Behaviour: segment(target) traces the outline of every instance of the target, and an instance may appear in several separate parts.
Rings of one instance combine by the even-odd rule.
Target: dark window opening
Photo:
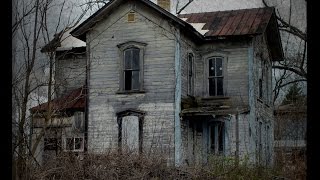
[[[224,150],[224,123],[222,122],[214,122],[214,123],[210,125],[210,149],[211,153],[216,154],[223,154]]]
[[[124,90],[139,90],[140,88],[140,80],[139,82],[140,76],[140,50],[137,48],[131,48],[124,51]]]
[[[222,58],[220,57],[216,57],[209,59],[209,78],[208,76],[209,82],[209,96],[219,96],[224,95],[223,90],[223,69]]]
[[[44,150],[56,150],[60,147],[60,143],[62,143],[56,138],[44,138]]]
[[[75,138],[66,138],[66,144],[65,149],[70,151],[74,151],[74,150],[78,151],[83,149],[83,138],[81,137],[77,137]]]
[[[193,82],[194,84],[193,79],[193,55],[190,53],[189,52],[188,59],[188,66],[189,64],[188,71],[188,93],[189,95],[193,95]]]

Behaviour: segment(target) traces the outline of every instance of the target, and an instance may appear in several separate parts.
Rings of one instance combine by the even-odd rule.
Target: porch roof
[[[237,114],[241,114],[249,112],[249,107],[242,107],[238,108],[232,107],[222,106],[220,107],[200,107],[183,109],[180,114],[182,116],[192,116],[211,115],[224,115]]]
[[[62,97],[51,100],[52,109],[53,111],[72,110],[84,110],[85,106],[85,101],[86,91],[85,87],[80,87],[69,92],[69,93]],[[34,107],[33,107],[30,109],[31,113],[43,112],[47,111],[48,106],[48,102],[46,102]]]

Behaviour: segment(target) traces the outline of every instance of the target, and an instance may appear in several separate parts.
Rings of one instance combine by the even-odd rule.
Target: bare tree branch
[[[194,1],[193,0],[189,0],[188,3],[187,3],[181,8],[179,8],[181,9],[177,11],[179,2],[178,0],[176,7],[176,12],[177,10],[176,14],[180,14],[187,6],[189,6],[190,3]]]
[[[303,72],[301,72],[301,71],[296,69],[292,67],[286,66],[273,65],[272,68],[278,69],[287,70],[291,71],[305,78],[307,78],[307,74]]]

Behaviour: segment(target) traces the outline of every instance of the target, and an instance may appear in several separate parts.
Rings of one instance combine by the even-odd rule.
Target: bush
[[[83,156],[83,158],[72,153],[61,153],[54,158],[45,162],[41,167],[35,168],[31,168],[31,179],[39,180],[60,179],[65,179],[69,180],[78,179],[94,180],[103,179],[125,180],[134,179],[150,179],[154,180],[171,179],[193,179],[197,180],[204,179],[260,179],[274,179],[274,177],[280,176],[279,172],[269,168],[250,165],[246,160],[242,160],[239,165],[235,165],[235,159],[231,158],[212,156],[210,157],[206,166],[190,166],[176,167],[167,164],[167,161],[160,155],[145,156],[130,152],[121,153],[115,152],[111,152],[103,154],[87,154]]]

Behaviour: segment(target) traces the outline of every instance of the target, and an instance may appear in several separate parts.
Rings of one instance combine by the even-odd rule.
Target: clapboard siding
[[[86,72],[86,60],[85,53],[81,54],[83,55],[74,55],[70,56],[70,55],[62,57],[58,59],[57,60],[55,66],[55,85],[56,93],[57,97],[60,97],[67,93],[84,85],[85,84]]]
[[[123,110],[132,109],[140,110],[146,112],[143,128],[143,150],[147,151],[151,149],[155,152],[155,147],[161,146],[166,153],[169,161],[173,161],[174,153],[174,95],[175,81],[174,62],[175,48],[173,35],[168,33],[170,29],[168,24],[163,27],[168,29],[165,35],[158,32],[165,30],[157,25],[162,20],[160,16],[145,10],[142,4],[137,3],[135,7],[135,22],[128,23],[126,14],[131,10],[133,1],[122,5],[107,18],[97,24],[87,35],[87,42],[90,52],[89,58],[90,66],[89,84],[90,88],[89,99],[89,150],[96,152],[101,152],[113,147],[117,147],[118,129],[117,118],[115,113]],[[143,78],[144,84],[143,88],[146,93],[136,94],[117,94],[119,87],[119,77],[120,55],[117,45],[130,41],[146,43],[144,51],[144,76]],[[148,20],[145,16],[149,16]]]

